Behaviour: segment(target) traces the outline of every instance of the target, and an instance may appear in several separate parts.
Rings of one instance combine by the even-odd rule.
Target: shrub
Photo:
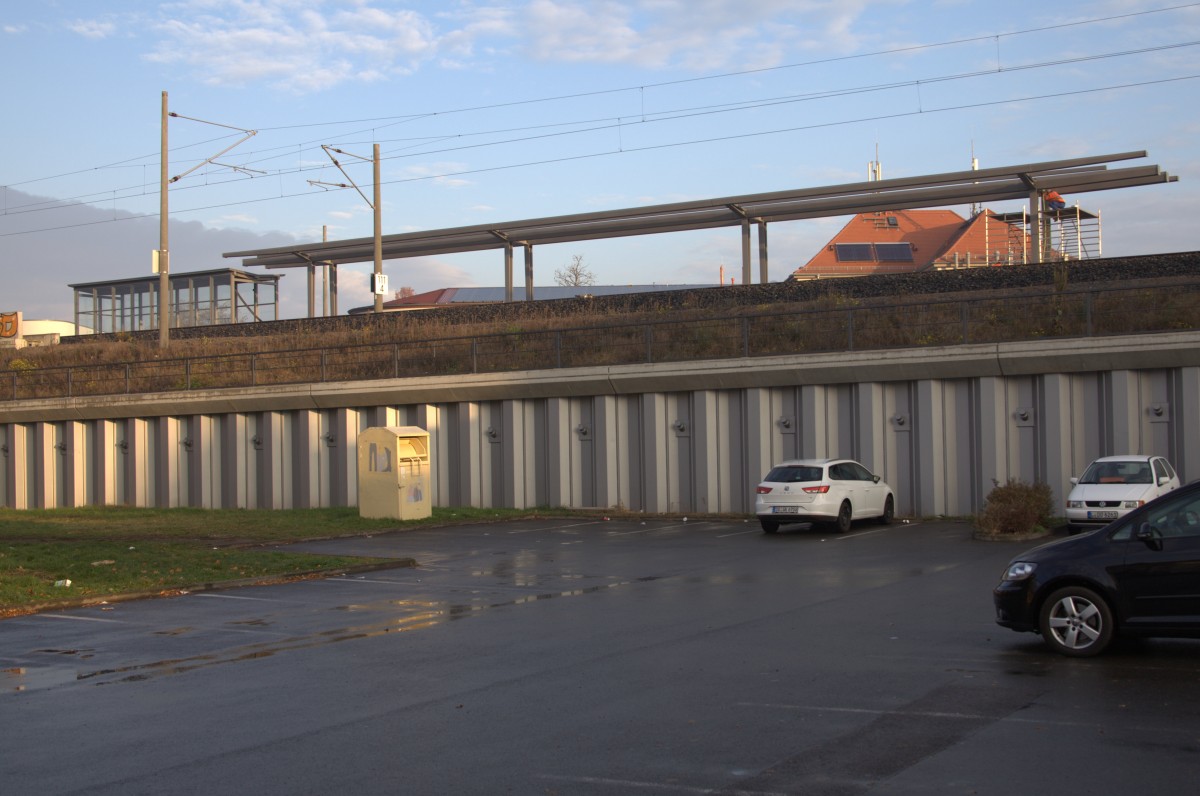
[[[979,528],[987,534],[1024,534],[1047,528],[1053,511],[1053,499],[1050,485],[1043,483],[1028,484],[1019,480],[1009,479],[1003,486],[993,479],[994,488],[986,497],[983,510],[977,521]]]

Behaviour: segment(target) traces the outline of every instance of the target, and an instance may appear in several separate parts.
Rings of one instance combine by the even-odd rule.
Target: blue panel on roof
[[[839,243],[835,245],[836,258],[840,262],[870,262],[874,260],[874,256],[871,243]]]
[[[874,244],[876,256],[879,261],[892,262],[912,262],[914,258],[912,247],[910,243],[906,242],[898,243],[878,243]]]

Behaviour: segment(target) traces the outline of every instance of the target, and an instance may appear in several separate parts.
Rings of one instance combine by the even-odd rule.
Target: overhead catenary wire
[[[1040,26],[923,44],[919,44],[773,66],[733,71],[624,87],[462,107],[447,110],[349,120],[327,121],[275,126],[259,126],[259,133],[351,124],[372,124],[364,132],[380,128],[380,122],[403,123],[426,118],[582,98],[634,91],[643,95],[647,88],[657,88],[849,61],[891,55],[903,54],[984,41],[999,41],[1003,38],[1011,38],[1073,27],[1104,23],[1200,7],[1200,2],[1193,2]],[[5,184],[12,188],[118,166],[156,156],[152,153],[103,165]],[[316,144],[315,140],[306,143]]]
[[[410,143],[409,150],[422,142],[443,141],[499,134],[566,127],[571,129],[486,142],[384,156],[383,160],[439,154],[581,134],[636,125],[644,125],[739,111],[913,87],[920,91],[920,86],[984,77],[1002,73],[1032,70],[1197,46],[1200,41],[1187,41],[1135,49],[1057,59],[1004,67],[837,89],[711,105],[686,107],[643,114],[643,118],[602,117],[437,136],[423,136],[402,140]],[[98,191],[57,200],[48,200],[6,207],[0,215],[16,215],[29,212],[41,212],[88,204],[87,199],[95,197],[118,200],[148,195],[157,188],[144,184]],[[281,157],[292,157],[295,153],[295,144],[248,152],[244,163],[228,168],[243,169]],[[259,172],[259,176],[276,176],[323,169],[326,164],[307,167],[300,166],[268,172]],[[253,174],[240,174],[190,187],[210,187],[255,178]],[[267,158],[252,158],[254,154],[280,152]],[[228,125],[218,125],[242,132],[250,132]],[[383,139],[378,143],[394,143],[398,139]],[[202,143],[224,140],[218,137]]]
[[[612,150],[531,161],[384,181],[384,185],[401,184],[428,180],[568,162],[616,155],[763,136],[797,132],[815,129],[888,120],[1021,102],[1059,99],[1068,96],[1142,87],[1152,85],[1200,79],[1200,73],[1157,80],[1009,99],[996,100],[878,115],[771,130],[737,134],[646,146],[618,151]],[[184,209],[173,213],[203,212],[312,195],[307,191],[290,194],[242,200]],[[0,237],[6,237],[75,228],[155,216],[155,213],[131,214],[125,218],[94,221],[4,233],[0,233]]]

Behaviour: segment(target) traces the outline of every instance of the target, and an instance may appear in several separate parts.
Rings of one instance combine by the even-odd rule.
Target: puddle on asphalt
[[[635,584],[660,580],[665,576],[649,576],[568,590],[538,593],[495,602],[474,601],[462,603],[406,599],[342,605],[332,610],[352,613],[402,610],[403,615],[365,624],[330,629],[311,634],[238,646],[225,651],[75,673],[74,680],[95,685],[142,682],[155,678],[218,665],[268,658],[278,654],[343,642],[431,628],[488,611],[560,598],[588,595]],[[264,625],[269,623],[261,619],[251,619],[229,624]],[[44,649],[37,652],[72,655],[79,651]],[[170,631],[158,631],[158,635],[178,635],[189,628],[178,628]],[[59,674],[61,683],[70,680]]]

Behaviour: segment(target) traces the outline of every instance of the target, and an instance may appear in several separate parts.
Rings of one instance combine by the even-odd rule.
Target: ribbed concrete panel
[[[111,420],[102,419],[88,422],[90,448],[89,457],[94,473],[88,498],[89,505],[111,506],[119,503],[119,485],[122,469],[122,456],[119,444],[121,437],[121,425]]]
[[[666,396],[662,394],[647,394],[639,397],[640,430],[639,461],[643,471],[643,504],[630,507],[658,513],[671,511],[670,504],[669,480],[670,464],[668,459],[670,448],[668,441],[669,425]]]
[[[594,506],[612,507],[619,506],[628,508],[634,505],[630,495],[631,470],[634,460],[629,454],[630,446],[627,435],[621,433],[622,427],[629,428],[627,413],[622,410],[629,400],[605,394],[594,399],[590,424],[579,429],[577,433],[584,437],[591,449],[594,475],[594,492],[589,501]]]
[[[320,506],[321,480],[321,413],[313,410],[297,410],[294,414],[291,428],[292,438],[294,485],[293,503],[296,508],[312,508]]]
[[[58,438],[58,425],[54,423],[35,423],[33,431],[33,492],[33,505],[38,508],[56,508],[60,506],[59,493],[62,471],[62,462],[57,450]]]
[[[697,510],[693,485],[695,455],[693,411],[691,400],[694,393],[671,393],[664,396],[667,408],[669,428],[666,439],[667,461],[666,481],[668,500],[666,512]]]
[[[545,461],[544,476],[546,505],[553,506],[589,505],[583,498],[578,466],[580,451],[579,445],[573,445],[571,424],[572,415],[570,398],[552,398],[546,400],[544,406],[544,431],[545,455],[541,458]]]
[[[154,447],[152,455],[155,463],[156,480],[153,506],[172,508],[181,506],[181,494],[186,503],[188,470],[183,440],[187,433],[180,434],[180,418],[168,416],[154,419]]]
[[[187,435],[183,443],[189,462],[187,506],[210,509],[221,507],[220,466],[223,451],[219,431],[219,424],[211,415],[198,415],[191,418],[187,428]]]
[[[480,426],[480,406],[473,402],[462,402],[451,407],[452,423],[450,431],[452,443],[449,452],[451,459],[451,481],[449,493],[450,505],[485,506],[483,485],[484,453],[490,454],[484,431]]]
[[[361,429],[371,427],[356,408],[340,408],[329,413],[329,429],[323,437],[327,448],[331,476],[330,505],[337,506],[357,506],[357,441],[358,433]]]
[[[31,424],[21,423],[5,424],[5,437],[3,441],[3,459],[6,470],[4,479],[5,497],[5,505],[14,509],[22,509],[37,508],[32,487],[34,479],[30,475],[36,475],[33,446],[30,444],[32,435]]]
[[[978,511],[994,480],[1046,480],[1060,502],[1072,476],[1098,455],[1131,452],[1169,455],[1184,479],[1200,477],[1200,336],[1171,335],[965,346],[924,351],[874,352],[413,379],[175,395],[85,398],[0,405],[0,497],[6,506],[102,504],[219,506],[229,508],[352,505],[357,501],[357,438],[363,429],[378,425],[415,425],[430,431],[434,505],[622,507],[663,513],[750,512],[753,486],[775,462],[793,457],[853,456],[895,487],[898,513],[968,515]]]
[[[258,491],[258,504],[259,508],[280,509],[293,508],[294,469],[293,464],[293,441],[290,432],[295,412],[262,412],[258,419],[258,433],[259,443],[256,460]]]
[[[1042,425],[1042,445],[1039,469],[1046,475],[1043,479],[1051,488],[1054,494],[1056,510],[1061,513],[1065,505],[1065,496],[1069,493],[1071,486],[1069,479],[1074,473],[1072,469],[1076,460],[1073,415],[1073,391],[1070,377],[1059,374],[1048,374],[1042,377],[1038,407],[1038,416]]]
[[[1170,424],[1174,432],[1172,443],[1172,462],[1180,473],[1189,473],[1193,479],[1200,473],[1200,367],[1184,367],[1176,371]]]
[[[503,433],[495,447],[502,460],[500,474],[501,494],[495,505],[525,508],[538,505],[536,462],[538,458],[539,439],[545,440],[545,425],[539,426],[535,419],[534,404],[522,400],[502,401],[499,408]],[[569,460],[569,446],[557,448],[560,455],[565,454]]]
[[[753,388],[742,391],[744,414],[742,425],[738,430],[743,453],[742,457],[747,495],[747,512],[754,508],[749,493],[775,462],[791,457],[795,442],[785,445],[785,438],[794,441],[796,434],[796,418],[793,409],[784,410],[782,406],[782,391],[762,388]],[[736,483],[730,488],[737,489]]]
[[[67,421],[62,424],[62,441],[64,448],[62,503],[63,507],[78,507],[87,505],[89,492],[88,483],[91,473],[88,464],[89,459],[87,442],[88,436],[86,424],[78,421]]]
[[[407,423],[424,429],[430,434],[431,482],[431,491],[433,505],[443,506],[454,505],[449,498],[450,473],[451,459],[449,452],[450,435],[445,424],[446,407],[430,404],[421,404],[412,407]]]
[[[255,456],[254,431],[255,427],[251,417],[238,411],[220,416],[220,459],[222,464],[221,483],[221,507],[228,509],[245,509],[256,508],[255,468],[252,463]]]

